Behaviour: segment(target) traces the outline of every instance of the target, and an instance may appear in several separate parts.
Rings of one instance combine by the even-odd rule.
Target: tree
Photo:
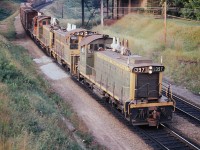
[[[189,0],[189,1],[184,3],[184,8],[181,9],[181,12],[183,16],[188,18],[193,19],[200,20],[200,1],[198,0]]]
[[[192,19],[199,20],[200,20],[200,0],[166,0],[167,2],[167,6],[170,7],[177,7],[180,12],[175,13],[176,15],[181,16]],[[164,0],[160,0],[161,5],[166,1]]]

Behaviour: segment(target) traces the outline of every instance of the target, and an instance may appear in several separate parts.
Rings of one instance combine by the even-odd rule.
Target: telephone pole
[[[63,7],[61,8],[62,18],[63,20],[63,18],[64,14],[63,16],[64,11],[63,13],[63,8],[64,3],[63,2],[61,7]]]
[[[85,18],[84,13],[84,0],[82,0],[82,27],[84,27],[84,16]]]
[[[104,22],[103,13],[104,13],[103,10],[104,12],[103,7],[103,0],[101,0],[101,26],[104,26]]]
[[[164,5],[164,38],[165,46],[166,48],[167,36],[167,27],[166,23],[167,17],[167,7],[166,0],[165,0]]]

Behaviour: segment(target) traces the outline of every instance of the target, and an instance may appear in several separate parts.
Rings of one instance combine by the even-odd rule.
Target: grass
[[[1,49],[0,54],[0,88],[1,86],[0,95],[1,102],[0,107],[0,130],[1,134],[0,138],[2,149],[21,149],[25,146],[25,149],[55,149],[56,147],[60,149],[71,149],[75,148],[80,149],[79,145],[70,137],[69,131],[65,132],[66,129],[60,127],[62,123],[58,121],[61,120],[61,114],[67,115],[65,114],[72,114],[72,111],[69,106],[67,107],[65,103],[61,100],[57,94],[53,92],[47,82],[43,79],[37,73],[30,57],[28,53],[24,48],[14,45],[13,45],[4,39],[4,41],[0,40],[0,45]],[[61,106],[65,105],[65,107],[58,109],[57,105]]]
[[[165,76],[169,78],[174,82],[187,88],[198,95],[200,91],[200,41],[200,22],[190,22],[181,20],[171,19],[167,19],[167,42],[165,47],[164,36],[163,19],[156,19],[152,16],[147,16],[134,14],[130,14],[121,19],[111,26],[103,26],[105,27],[98,26],[92,29],[100,33],[107,34],[111,36],[119,37],[121,39],[128,39],[129,43],[129,47],[133,53],[139,54],[151,58],[153,58],[155,62],[159,62],[162,55],[163,57],[163,63],[166,67]]]
[[[94,139],[88,131],[87,127],[82,128],[84,125],[73,111],[70,105],[66,104],[59,95],[55,93],[48,83],[36,70],[37,70],[27,50],[20,46],[13,45],[11,41],[15,39],[14,19],[17,14],[17,12],[9,16],[5,20],[0,21],[0,25],[4,24],[6,28],[0,28],[0,100],[0,149],[72,149],[81,149],[80,145],[75,141],[70,132],[61,118],[64,117],[68,118],[73,123],[76,128],[77,132],[81,139],[86,141],[85,145],[86,145],[88,149],[94,149],[97,147],[102,147],[97,143],[95,143]],[[10,3],[10,5],[15,4],[17,3]]]

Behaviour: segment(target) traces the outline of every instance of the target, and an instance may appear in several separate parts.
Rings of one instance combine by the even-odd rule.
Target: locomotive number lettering
[[[153,67],[153,72],[160,72],[164,71],[164,67],[162,66],[155,66],[157,67]]]
[[[141,73],[145,72],[145,68],[144,67],[140,67],[138,68],[134,68],[134,72]]]

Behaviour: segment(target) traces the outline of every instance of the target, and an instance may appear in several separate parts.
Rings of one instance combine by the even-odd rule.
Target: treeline
[[[177,8],[175,12],[170,12],[168,13],[172,13],[177,16],[182,17],[188,18],[191,19],[200,20],[200,0],[166,0],[167,2],[169,8],[170,7],[175,7]],[[100,3],[99,0],[85,0],[85,2],[91,5],[95,8],[99,8],[100,7]],[[165,0],[161,0],[160,1],[161,6],[165,1]]]
[[[172,13],[178,16],[182,17],[196,20],[200,20],[200,0],[167,0],[167,3],[168,7],[175,7],[177,8],[175,12],[170,12],[168,13]],[[165,1],[166,0],[161,0],[161,4],[163,4]]]

